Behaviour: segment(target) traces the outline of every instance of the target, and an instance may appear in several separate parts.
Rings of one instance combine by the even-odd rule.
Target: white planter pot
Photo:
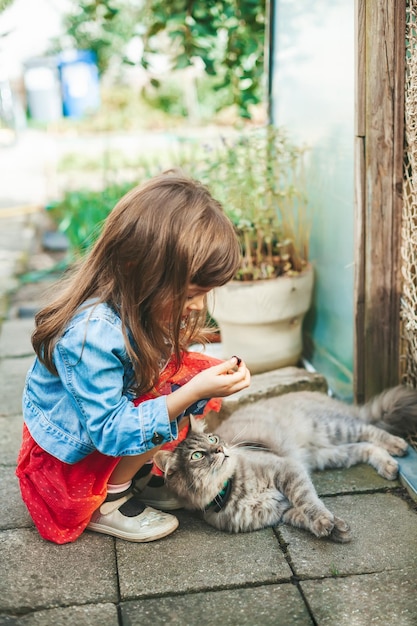
[[[297,364],[302,352],[302,322],[311,304],[314,279],[313,269],[310,265],[303,273],[295,276],[284,276],[271,280],[248,282],[232,281],[210,293],[208,297],[208,310],[220,327],[223,357],[228,358],[234,355],[242,357],[252,373],[259,373],[282,367]]]

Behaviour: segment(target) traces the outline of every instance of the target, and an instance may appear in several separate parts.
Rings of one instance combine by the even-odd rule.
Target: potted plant
[[[305,193],[303,169],[305,149],[295,146],[288,138],[283,129],[268,126],[222,139],[217,145],[185,144],[177,155],[168,155],[170,163],[160,164],[158,171],[173,166],[180,167],[209,187],[214,197],[220,201],[236,228],[242,247],[242,262],[234,280],[223,287],[214,290],[213,296],[209,298],[209,313],[220,329],[222,348],[225,357],[235,354],[243,357],[254,373],[298,363],[302,350],[302,322],[311,303],[313,283],[313,271],[308,259],[310,224],[310,212]],[[67,192],[62,200],[50,207],[50,215],[69,239],[71,247],[70,259],[82,255],[94,239],[99,226],[119,197],[140,180],[122,185],[109,186],[99,193],[77,191]],[[146,159],[138,167],[139,179],[156,173]]]
[[[305,192],[303,170],[305,149],[293,145],[282,129],[269,126],[241,135],[236,139],[225,140],[202,161],[195,175],[207,185],[212,193],[222,204],[235,226],[241,243],[242,259],[235,280],[220,288],[215,289],[209,298],[209,313],[219,325],[224,356],[237,354],[245,360],[254,374],[298,363],[302,352],[302,322],[311,304],[314,278],[312,268],[308,261],[310,226],[310,212]]]

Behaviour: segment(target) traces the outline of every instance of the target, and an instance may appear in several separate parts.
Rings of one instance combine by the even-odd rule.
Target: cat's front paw
[[[352,534],[349,525],[342,519],[334,515],[334,526],[332,531],[330,535],[330,539],[335,542],[342,543],[349,543],[352,539]]]

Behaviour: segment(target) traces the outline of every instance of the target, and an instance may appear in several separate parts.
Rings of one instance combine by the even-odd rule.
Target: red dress
[[[19,479],[22,497],[39,532],[43,538],[59,544],[75,541],[85,529],[93,513],[105,500],[107,493],[107,483],[120,458],[107,456],[96,451],[74,464],[65,463],[45,451],[35,442],[25,424],[23,430],[23,439],[17,462],[16,474]],[[171,393],[173,385],[183,385],[199,372],[222,361],[199,353],[188,352],[183,354],[180,368],[176,373],[174,362],[169,362],[163,372],[156,388],[135,400],[133,404],[137,405],[146,400]],[[211,410],[220,411],[221,399],[211,399],[206,402],[202,415]],[[188,426],[180,431],[178,439],[161,447],[172,450],[187,435]],[[160,471],[154,468],[155,474]]]

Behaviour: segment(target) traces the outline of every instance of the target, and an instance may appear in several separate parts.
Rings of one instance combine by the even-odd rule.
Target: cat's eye
[[[193,460],[200,460],[204,456],[203,452],[199,451],[196,451],[192,453],[191,458]]]
[[[209,442],[213,444],[215,444],[219,443],[220,439],[219,438],[217,435],[209,435],[208,438]]]

